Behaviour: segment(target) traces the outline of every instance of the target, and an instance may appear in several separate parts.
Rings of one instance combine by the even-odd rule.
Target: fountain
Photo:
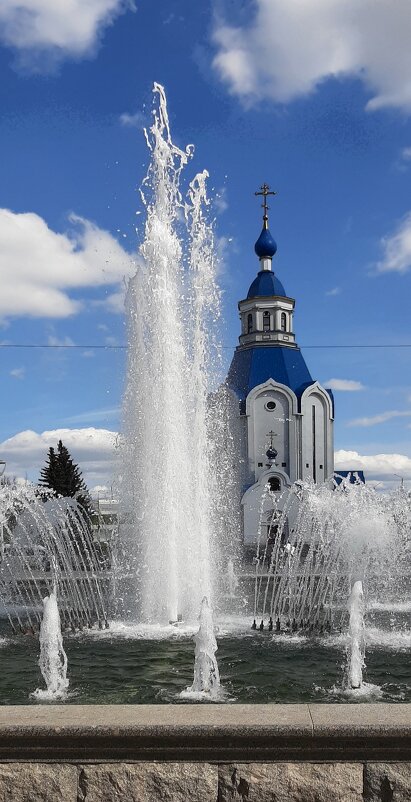
[[[323,631],[340,625],[344,603],[350,592],[352,576],[361,576],[367,587],[367,596],[371,600],[374,594],[388,593],[395,578],[397,592],[402,583],[405,593],[408,577],[409,533],[400,525],[400,506],[398,496],[379,495],[371,486],[345,481],[337,486],[331,482],[316,486],[309,482],[296,484],[286,498],[278,498],[271,494],[273,507],[271,527],[275,522],[276,531],[275,542],[270,543],[268,538],[257,546],[254,617],[264,618],[268,613],[274,620],[280,619],[285,628],[291,628],[295,621],[296,628]],[[292,530],[288,533],[288,520],[294,507],[296,521]]]
[[[409,628],[402,623],[409,609],[410,497],[403,491],[384,495],[359,482],[324,483],[297,482],[280,495],[268,484],[261,499],[257,549],[254,560],[239,548],[241,491],[236,472],[238,402],[226,385],[220,386],[220,349],[216,332],[220,299],[216,281],[217,261],[204,171],[185,184],[184,173],[194,152],[191,146],[180,150],[171,139],[164,89],[156,84],[153,123],[146,136],[152,159],[141,192],[147,215],[137,272],[129,283],[126,302],[129,348],[119,459],[120,528],[113,550],[111,569],[101,565],[86,517],[75,500],[49,497],[29,485],[2,488],[0,499],[1,543],[0,600],[15,634],[40,632],[40,666],[48,690],[35,692],[35,699],[64,698],[68,688],[67,661],[62,641],[63,630],[71,667],[70,643],[89,656],[97,676],[94,700],[99,697],[109,664],[117,658],[122,665],[121,680],[112,701],[146,701],[219,698],[220,688],[216,636],[235,680],[237,663],[243,680],[233,697],[259,702],[260,682],[267,677],[264,701],[290,700],[278,695],[291,665],[286,654],[281,670],[281,646],[306,649],[299,659],[304,670],[307,651],[348,648],[348,686],[356,693],[366,686],[362,679],[369,624],[379,603],[391,618],[383,634],[389,649],[392,632],[398,652],[411,646]],[[200,608],[199,630],[195,635],[194,682],[181,693],[189,678],[181,673],[193,659],[183,640],[193,633]],[[124,680],[122,658],[134,677],[132,691]],[[145,644],[127,651],[129,640]],[[172,677],[171,698],[163,688]],[[318,691],[306,686],[304,699]],[[135,679],[138,669],[144,678],[139,685]],[[148,685],[153,696],[143,696]],[[401,685],[398,694],[410,693]],[[108,631],[108,607],[112,621]]]
[[[361,689],[363,681],[362,674],[364,664],[364,654],[365,650],[364,639],[364,609],[363,586],[361,580],[356,580],[353,585],[349,602],[349,645],[348,676],[349,684],[352,689]]]
[[[82,509],[74,499],[54,498],[43,489],[27,484],[3,487],[0,496],[1,543],[2,557],[0,568],[0,597],[3,616],[7,616],[14,631],[36,633],[42,624],[43,601],[45,596],[51,598],[57,589],[63,628],[74,631],[90,627],[96,623],[101,627],[107,625],[107,617],[104,586],[108,586],[109,578],[101,569],[95,543],[92,538],[90,525]]]
[[[130,346],[125,395],[120,496],[128,523],[122,527],[119,562],[122,563],[128,601],[124,613],[146,622],[173,622],[179,619],[194,620],[203,597],[214,598],[218,549],[218,540],[213,519],[213,495],[216,479],[211,463],[208,396],[210,376],[217,373],[219,364],[218,343],[213,340],[214,323],[219,317],[219,295],[215,280],[217,265],[212,226],[207,219],[206,171],[200,173],[189,183],[186,200],[181,193],[182,173],[194,150],[190,145],[183,152],[171,139],[164,89],[155,83],[154,91],[158,104],[154,112],[154,121],[146,137],[152,161],[143,184],[142,197],[147,213],[144,241],[140,249],[141,263],[129,285],[126,305]]]
[[[67,677],[67,657],[64,651],[59,611],[57,602],[56,587],[53,592],[43,600],[44,609],[40,632],[40,653],[39,666],[46,685],[46,690],[38,689],[33,693],[33,697],[38,700],[60,700],[66,697],[69,681]]]
[[[199,628],[195,638],[195,651],[194,674],[193,684],[179,695],[181,698],[190,699],[206,699],[215,700],[219,697],[220,687],[220,679],[218,666],[216,657],[217,643],[214,632],[214,627],[212,613],[207,597],[204,597],[201,604],[199,620]]]

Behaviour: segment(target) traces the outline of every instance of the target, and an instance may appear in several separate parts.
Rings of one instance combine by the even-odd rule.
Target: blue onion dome
[[[266,452],[266,455],[269,461],[274,461],[277,456],[278,453],[277,450],[270,446]]]
[[[247,299],[259,297],[268,297],[273,296],[288,297],[281,282],[271,270],[261,270],[258,274],[250,286],[247,296]]]
[[[266,257],[270,258],[274,256],[277,250],[277,245],[270,232],[269,229],[264,226],[258,239],[255,244],[255,253],[260,259]]]

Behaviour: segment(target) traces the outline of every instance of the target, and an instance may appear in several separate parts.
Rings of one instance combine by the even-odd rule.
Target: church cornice
[[[248,298],[238,301],[238,308],[243,311],[245,311],[249,308],[254,308],[258,306],[262,308],[265,306],[269,306],[271,302],[278,302],[281,304],[289,304],[293,310],[295,306],[295,299],[287,296],[256,296],[253,298]]]
[[[293,341],[295,340],[272,339],[267,335],[257,333],[253,333],[253,335],[240,335],[240,343],[236,348],[237,351],[249,350],[253,348],[267,347],[268,348],[285,348],[295,350],[300,350],[299,346]],[[271,332],[272,335],[277,335],[284,337],[281,333]],[[248,337],[253,338],[248,341]],[[290,337],[290,335],[285,335],[286,337]]]

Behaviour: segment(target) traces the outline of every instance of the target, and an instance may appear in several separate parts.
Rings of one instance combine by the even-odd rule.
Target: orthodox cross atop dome
[[[267,437],[270,437],[270,444],[266,452],[266,455],[270,463],[275,462],[278,453],[274,446],[273,438],[277,436],[277,435],[272,429],[267,435]]]
[[[268,213],[269,207],[267,201],[268,196],[274,196],[277,194],[275,191],[271,190],[268,184],[264,183],[260,188],[260,190],[255,192],[255,195],[263,197],[263,202],[261,205],[264,211],[263,220],[263,228],[259,237],[255,245],[255,252],[259,259],[263,260],[262,267],[263,270],[271,270],[271,260],[277,250],[277,245],[268,228]]]
[[[261,205],[264,210],[263,220],[264,228],[268,230],[268,213],[269,207],[267,203],[267,197],[271,195],[272,196],[276,196],[277,192],[271,190],[268,184],[264,183],[260,188],[260,190],[255,192],[255,196],[263,196],[263,202]]]

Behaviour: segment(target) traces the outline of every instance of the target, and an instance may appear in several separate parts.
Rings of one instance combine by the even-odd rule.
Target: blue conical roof
[[[257,275],[250,286],[247,296],[247,299],[268,296],[274,296],[287,297],[285,290],[281,282],[271,270],[266,271],[262,269]]]

